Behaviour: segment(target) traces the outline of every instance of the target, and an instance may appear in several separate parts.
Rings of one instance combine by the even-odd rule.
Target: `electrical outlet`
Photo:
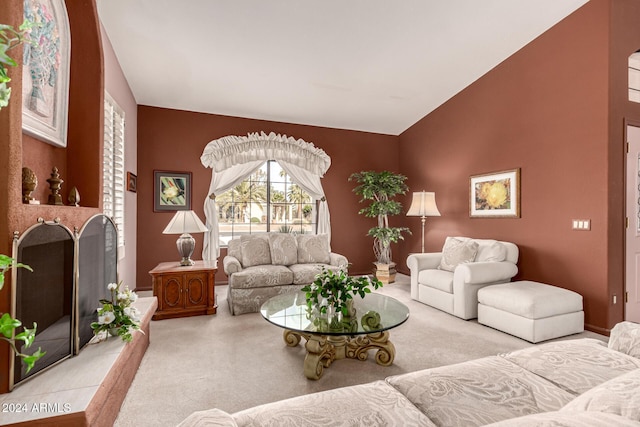
[[[573,219],[572,222],[572,229],[575,230],[586,231],[590,230],[590,219]]]
[[[617,296],[615,295],[613,295],[613,303],[614,305],[617,304]]]

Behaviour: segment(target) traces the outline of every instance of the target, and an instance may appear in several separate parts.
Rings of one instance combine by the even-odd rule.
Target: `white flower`
[[[140,312],[134,307],[127,307],[123,310],[125,315],[129,316],[133,321],[137,322],[141,319],[139,318]]]
[[[107,287],[109,291],[113,291],[113,290],[117,289],[118,285],[115,283],[109,283],[107,286]]]
[[[98,323],[101,324],[109,324],[115,320],[115,315],[114,313],[110,311],[105,311],[102,316],[98,316]]]
[[[138,297],[136,293],[134,292],[129,292],[129,299],[131,303],[135,302],[136,301]]]

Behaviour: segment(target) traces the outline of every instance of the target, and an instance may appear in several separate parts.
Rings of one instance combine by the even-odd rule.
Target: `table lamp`
[[[178,251],[182,258],[179,266],[191,266],[196,263],[190,258],[195,248],[195,239],[188,233],[198,233],[208,231],[207,227],[203,224],[194,211],[190,210],[177,211],[177,212],[164,230],[162,234],[182,234],[176,241]]]
[[[431,216],[442,216],[438,210],[435,200],[435,192],[430,192],[422,191],[420,192],[414,192],[412,200],[407,216],[417,216],[421,217],[422,227],[422,253],[424,253],[424,233],[426,217]]]

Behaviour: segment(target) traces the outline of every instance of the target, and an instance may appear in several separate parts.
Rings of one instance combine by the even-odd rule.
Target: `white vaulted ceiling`
[[[183,110],[398,135],[426,115],[582,5],[588,0],[172,0],[97,0],[99,15],[138,104]]]

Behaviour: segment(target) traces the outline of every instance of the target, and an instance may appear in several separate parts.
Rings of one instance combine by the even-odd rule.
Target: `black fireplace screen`
[[[93,338],[93,332],[90,326],[91,323],[97,321],[97,314],[96,309],[100,306],[99,300],[108,298],[107,284],[117,282],[117,231],[111,220],[103,215],[93,216],[85,225],[80,232],[78,240],[78,281],[77,285],[78,305],[78,333],[79,341],[75,350],[75,354]]]
[[[56,222],[42,222],[29,228],[14,243],[14,258],[32,267],[33,273],[23,269],[17,269],[12,293],[15,303],[15,317],[21,320],[24,326],[30,327],[37,322],[37,331],[33,347],[24,351],[31,352],[40,347],[47,354],[37,362],[32,370],[27,374],[25,365],[19,357],[14,357],[13,380],[14,385],[48,368],[78,352],[93,336],[89,323],[97,320],[96,309],[99,305],[99,300],[106,297],[107,284],[117,280],[117,234],[113,222],[102,214],[92,217],[83,227],[77,237],[66,227]]]

